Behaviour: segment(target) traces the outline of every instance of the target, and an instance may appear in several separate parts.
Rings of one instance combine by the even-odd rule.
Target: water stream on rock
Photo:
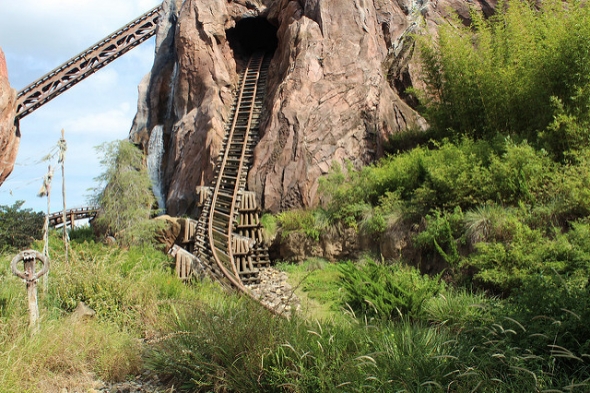
[[[148,144],[147,165],[148,172],[152,183],[153,192],[158,204],[158,207],[162,213],[165,211],[165,201],[163,193],[161,166],[162,158],[164,153],[163,132],[163,125],[157,125],[152,130]]]

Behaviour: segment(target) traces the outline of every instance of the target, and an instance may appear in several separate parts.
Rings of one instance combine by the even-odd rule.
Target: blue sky
[[[154,42],[152,38],[55,99],[21,120],[21,143],[14,172],[0,188],[0,205],[11,205],[18,200],[25,200],[24,207],[39,211],[47,210],[47,199],[36,197],[50,163],[38,161],[53,150],[64,128],[68,148],[66,158],[66,199],[68,207],[87,206],[90,189],[98,186],[94,180],[102,171],[95,147],[105,142],[127,138],[137,106],[137,86],[153,64]],[[0,46],[5,53],[11,86],[18,91],[51,70],[160,3],[160,0],[28,0],[11,1],[0,0]],[[52,186],[51,212],[62,209],[61,171],[56,168]]]

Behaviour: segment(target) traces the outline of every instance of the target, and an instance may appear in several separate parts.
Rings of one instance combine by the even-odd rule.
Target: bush
[[[432,278],[419,273],[416,269],[399,264],[387,265],[378,264],[371,260],[367,260],[361,267],[350,262],[339,266],[342,275],[340,280],[344,293],[343,302],[361,315],[373,316],[385,319],[397,319],[403,316],[411,318],[420,318],[424,311],[423,307],[426,300],[438,294],[445,287],[439,277]]]
[[[285,237],[291,232],[302,232],[314,240],[318,241],[322,232],[330,229],[330,222],[326,219],[326,215],[323,209],[319,208],[314,210],[305,210],[299,209],[281,212],[276,217],[282,231],[282,236]]]
[[[463,27],[458,23],[441,25],[437,43],[419,39],[427,89],[420,95],[425,108],[424,115],[439,134],[457,133],[475,138],[493,138],[499,133],[529,140],[538,146],[543,146],[560,160],[566,152],[588,147],[590,106],[587,98],[590,89],[590,11],[581,1],[545,1],[539,11],[533,3],[517,0],[509,0],[496,8],[501,11],[486,20],[481,14],[473,13],[473,26]]]
[[[409,152],[385,158],[375,165],[358,170],[349,169],[346,175],[338,168],[322,180],[322,189],[324,199],[328,200],[327,211],[335,222],[339,220],[350,226],[356,226],[363,218],[371,215],[383,219],[390,215],[425,215],[437,209],[451,211],[458,207],[465,210],[493,201],[500,204],[514,206],[523,203],[534,205],[548,202],[562,195],[566,188],[560,183],[573,182],[577,175],[569,180],[563,179],[563,168],[553,163],[544,151],[537,151],[525,142],[516,143],[509,138],[491,142],[483,141],[475,142],[463,137],[457,144],[447,140],[432,144],[431,149],[419,147]],[[579,180],[574,189],[583,193],[585,189]],[[582,204],[582,197],[568,203]],[[384,225],[377,222],[374,227],[382,230]],[[580,170],[584,167],[572,166]]]
[[[414,237],[414,243],[422,252],[426,258],[431,259],[439,256],[451,267],[457,267],[460,260],[459,248],[464,242],[464,225],[463,227],[464,215],[460,208],[456,208],[452,213],[442,212],[438,210],[434,211],[432,215],[426,215],[426,225],[425,229]]]
[[[153,241],[157,229],[162,227],[165,223],[155,220],[149,220],[153,213],[152,208],[156,201],[151,189],[151,181],[144,165],[141,151],[129,142],[123,141],[116,141],[101,145],[97,149],[102,155],[101,164],[106,171],[95,180],[100,181],[101,186],[95,190],[96,194],[94,203],[101,208],[100,213],[94,221],[94,224],[109,234],[116,236],[121,244],[126,245],[149,243]]]
[[[94,242],[95,238],[94,236],[94,232],[93,228],[89,225],[83,226],[77,226],[69,231],[69,237],[70,241],[75,242],[81,243],[88,242]]]

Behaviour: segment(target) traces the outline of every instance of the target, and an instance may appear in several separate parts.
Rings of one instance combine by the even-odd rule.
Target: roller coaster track
[[[130,23],[66,62],[23,89],[18,93],[17,102],[17,120],[24,117],[86,78],[113,61],[145,41],[155,34],[158,21],[160,17],[161,6],[157,6]]]
[[[249,293],[244,284],[257,283],[259,268],[269,265],[268,251],[263,243],[255,195],[245,190],[247,174],[258,137],[258,124],[266,87],[267,72],[270,57],[258,52],[251,57],[246,68],[240,76],[239,87],[227,126],[222,148],[215,168],[213,185],[205,190],[203,209],[197,225],[196,246],[196,254],[200,261],[209,269],[212,276],[244,292]]]
[[[212,277],[255,298],[245,285],[259,282],[259,269],[270,265],[268,250],[263,241],[255,193],[246,191],[246,180],[258,136],[258,125],[265,92],[268,67],[271,58],[263,53],[255,53],[249,60],[247,66],[240,75],[238,89],[221,150],[214,173],[214,180],[211,187],[201,187],[202,213],[196,225],[194,257]],[[158,6],[42,77],[18,92],[16,120],[21,119],[154,35],[162,8]],[[85,218],[95,218],[98,209],[90,207],[66,211],[66,223]],[[63,212],[49,215],[50,226],[63,224]],[[271,307],[263,305],[276,313]]]

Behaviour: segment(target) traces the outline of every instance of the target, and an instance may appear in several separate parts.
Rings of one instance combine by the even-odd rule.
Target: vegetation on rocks
[[[153,240],[154,230],[162,226],[159,221],[148,220],[154,214],[153,207],[156,203],[147,169],[143,163],[142,151],[128,141],[116,141],[101,145],[96,149],[103,155],[100,163],[105,171],[96,179],[101,183],[95,191],[94,203],[102,208],[94,224],[106,235],[115,236],[122,245],[127,245],[149,243]]]

